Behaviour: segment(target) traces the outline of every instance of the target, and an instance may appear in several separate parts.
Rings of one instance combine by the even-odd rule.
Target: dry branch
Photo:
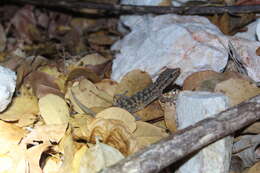
[[[245,13],[260,13],[260,5],[233,6],[197,6],[181,7],[159,6],[146,6],[126,5],[99,3],[90,2],[86,2],[74,0],[16,0],[5,0],[1,3],[12,3],[29,4],[37,6],[63,9],[72,11],[77,12],[84,13],[84,9],[95,9],[104,10],[112,14],[146,14],[150,13],[157,14],[166,14],[173,13],[177,14],[194,15],[206,15],[219,14],[228,13],[232,14]]]
[[[218,114],[213,118],[207,118],[174,134],[170,135],[168,138],[164,139],[157,143],[152,145],[149,147],[121,161],[117,164],[103,170],[102,173],[121,173],[134,172],[151,173],[158,172],[164,168],[175,162],[196,151],[224,137],[234,133],[236,131],[260,119],[260,95],[257,96],[234,107],[228,109]]]

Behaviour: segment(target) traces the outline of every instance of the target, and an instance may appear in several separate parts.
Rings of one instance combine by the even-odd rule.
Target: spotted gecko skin
[[[160,96],[162,95],[163,90],[177,79],[181,72],[180,68],[178,68],[172,69],[168,68],[162,72],[154,83],[151,84],[146,88],[141,91],[137,92],[137,93],[130,97],[125,96],[121,96],[117,99],[116,99],[114,104],[112,105],[118,107],[125,109],[131,113],[134,113],[144,108],[145,107]]]

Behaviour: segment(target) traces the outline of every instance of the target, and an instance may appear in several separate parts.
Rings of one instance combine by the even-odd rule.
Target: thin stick
[[[115,14],[146,14],[150,13],[157,14],[167,14],[171,13],[187,15],[208,15],[228,13],[232,14],[245,13],[260,13],[260,5],[256,5],[234,6],[187,6],[182,7],[160,6],[146,6],[126,5],[112,4],[104,3],[84,2],[76,0],[48,0],[5,0],[1,2],[2,4],[7,3],[31,4],[32,5],[44,7],[64,9],[76,12],[85,13],[84,9],[93,9],[104,10],[110,13]]]

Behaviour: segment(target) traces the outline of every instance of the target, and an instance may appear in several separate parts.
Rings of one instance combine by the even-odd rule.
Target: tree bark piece
[[[256,13],[260,12],[260,5],[256,5],[234,6],[185,6],[181,7],[159,6],[147,6],[125,5],[113,4],[103,3],[85,2],[74,0],[46,0],[3,0],[0,4],[9,3],[31,4],[32,5],[46,7],[70,10],[76,12],[84,13],[83,9],[95,9],[104,10],[109,12],[113,14],[146,14],[150,13],[157,14],[167,14],[172,13],[186,15],[208,15],[228,13],[232,14],[245,13]]]
[[[112,166],[103,170],[102,169],[102,173],[115,173],[134,172],[151,173],[158,172],[164,168],[177,161],[209,144],[235,132],[236,131],[260,119],[260,95],[257,96],[234,107],[228,109],[219,113],[215,118],[207,118],[195,124],[177,132],[162,140],[157,143],[150,146],[144,149]]]

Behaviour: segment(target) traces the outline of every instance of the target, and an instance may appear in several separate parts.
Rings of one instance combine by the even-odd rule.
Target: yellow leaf
[[[37,117],[36,118],[36,113],[37,115],[39,111],[37,98],[33,96],[27,95],[23,95],[25,96],[19,96],[14,98],[11,105],[10,105],[6,111],[0,114],[0,119],[4,120],[5,121],[18,121],[19,126],[23,126],[25,125],[32,124]]]
[[[133,116],[127,111],[121,108],[115,107],[110,107],[112,108],[108,108],[100,112],[96,115],[96,118],[100,118],[109,119],[119,120],[123,122],[128,128],[131,131],[129,132],[133,132],[136,128],[136,124],[134,116]]]
[[[89,124],[88,128],[89,132],[88,139],[91,143],[95,143],[96,142],[96,138],[99,137],[102,141],[102,142],[112,146],[117,149],[126,156],[135,152],[138,151],[139,147],[138,149],[136,138],[132,135],[134,134],[130,133],[128,129],[122,121],[110,119],[109,120],[101,118],[97,118]]]
[[[134,131],[133,135],[137,137],[144,136],[142,137],[155,136],[159,136],[164,137],[168,136],[168,135],[165,130],[165,129],[160,128],[153,125],[152,124],[140,121],[136,121],[137,127],[136,131]]]
[[[49,94],[45,96],[41,98],[40,97],[39,103],[40,113],[44,120],[46,124],[64,124],[68,123],[70,114],[69,115],[69,110],[67,105],[65,101],[60,97],[56,95],[50,94]]]
[[[48,157],[44,166],[43,171],[45,173],[45,172],[48,173],[58,173],[60,167],[62,162],[62,159],[57,156],[55,157],[51,156],[53,157]]]
[[[50,125],[37,126],[28,134],[26,136],[20,143],[25,145],[30,143],[34,143],[34,141],[38,141],[47,142],[49,141],[58,143],[64,135],[67,127],[67,124],[54,124]]]
[[[113,97],[115,94],[116,90],[118,86],[118,83],[112,80],[108,79],[103,79],[103,80],[95,84],[97,87],[99,89],[105,92],[111,96]]]
[[[94,119],[93,117],[88,115],[82,114],[77,114],[72,117],[74,118],[70,118],[70,122],[69,120],[71,126],[73,130],[72,133],[73,133],[73,137],[76,138],[86,139],[87,136],[89,132],[88,131],[88,126]]]
[[[255,163],[251,168],[250,167],[247,173],[259,173],[260,171],[260,162]]]
[[[107,107],[111,106],[113,101],[113,97],[109,95],[105,92],[98,89],[93,83],[88,80],[84,79],[79,84],[79,85],[74,86],[70,89],[72,89],[75,96],[80,102],[88,108],[97,107]],[[71,91],[69,89],[68,96],[72,102],[73,105],[75,109],[78,113],[84,113],[78,106],[78,105],[71,95]]]
[[[252,84],[251,85],[249,81],[243,79],[233,78],[230,79],[225,81],[224,81],[216,85],[215,90],[216,92],[220,92],[224,94],[230,98],[231,106],[237,105],[238,104],[250,98],[259,94],[260,92],[260,88],[259,88]]]
[[[124,94],[127,96],[131,96],[137,92],[142,90],[148,86],[148,85],[152,83],[152,82],[151,78],[149,74],[143,71],[139,70],[134,70],[130,72],[129,72],[123,77],[118,85],[117,89],[116,90],[116,94]]]
[[[88,149],[85,146],[76,152],[73,163],[75,170],[74,168],[74,173],[82,172],[95,173],[99,171],[103,168],[107,167],[114,164],[124,158],[124,156],[116,149],[108,145],[102,143],[96,142],[98,143],[94,146]]]
[[[59,149],[58,153],[59,152],[63,153],[63,161],[61,167],[59,171],[59,173],[67,173],[72,172],[73,166],[73,159],[76,151],[74,142],[73,141],[72,136],[70,134],[70,130],[68,130],[66,134],[63,138],[58,147]]]
[[[139,121],[137,121],[136,124],[137,124],[137,128],[135,132],[134,131],[134,136],[137,138],[138,142],[138,146],[141,148],[143,148],[150,145],[151,144],[156,142],[164,137],[167,137],[168,135],[165,131],[164,129],[160,128],[145,122]]]
[[[13,145],[18,145],[18,144],[23,137],[24,137],[26,133],[22,128],[18,127],[15,125],[3,122],[4,121],[0,121],[0,154],[8,153],[12,148]]]

